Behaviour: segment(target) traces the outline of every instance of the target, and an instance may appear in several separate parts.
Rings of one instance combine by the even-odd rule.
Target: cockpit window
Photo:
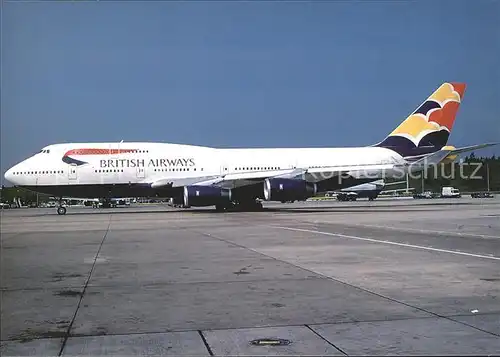
[[[50,150],[48,149],[43,149],[39,152],[42,153],[50,153]]]

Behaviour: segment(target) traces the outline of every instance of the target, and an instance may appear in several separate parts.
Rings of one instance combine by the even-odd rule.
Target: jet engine
[[[283,201],[281,202],[300,200],[304,200],[315,195],[317,191],[317,187],[315,183],[311,183],[303,180],[276,178],[269,178],[264,181],[264,199],[267,201]]]
[[[199,207],[204,206],[223,205],[231,203],[231,190],[218,187],[210,186],[198,186],[195,185],[191,186],[185,186],[184,188],[183,199],[184,207]]]

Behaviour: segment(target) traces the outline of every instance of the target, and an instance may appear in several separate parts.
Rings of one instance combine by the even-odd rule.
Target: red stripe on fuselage
[[[64,156],[77,155],[108,155],[124,153],[131,153],[139,151],[136,149],[98,149],[88,148],[84,148],[82,149],[73,149],[66,152]]]

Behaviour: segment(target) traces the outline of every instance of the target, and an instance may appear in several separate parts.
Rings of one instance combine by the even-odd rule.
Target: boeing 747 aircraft
[[[114,197],[169,197],[186,207],[215,206],[218,211],[233,208],[261,208],[260,200],[279,201],[301,200],[323,192],[345,188],[386,177],[404,177],[406,173],[421,170],[429,166],[454,157],[460,153],[489,146],[495,144],[484,144],[458,149],[446,145],[466,86],[462,83],[444,83],[380,143],[365,147],[339,148],[263,148],[225,149],[164,143],[132,142],[122,143],[65,143],[46,146],[37,153],[6,171],[5,178],[15,185],[34,191],[60,197],[66,196],[110,199]],[[66,213],[66,208],[60,205],[57,211],[61,215]]]

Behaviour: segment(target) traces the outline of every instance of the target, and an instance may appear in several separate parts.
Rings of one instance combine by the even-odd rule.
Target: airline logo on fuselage
[[[159,158],[155,159],[148,159],[150,160],[142,159],[100,159],[100,168],[119,168],[142,167],[190,167],[195,165],[194,158]]]
[[[84,148],[81,149],[73,149],[68,151],[63,155],[62,160],[64,163],[80,166],[89,163],[84,161],[76,159],[70,156],[77,156],[100,155],[112,155],[124,153],[135,153],[140,151],[136,149],[106,149]]]
[[[159,158],[153,159],[131,158],[121,158],[99,159],[99,167],[104,168],[122,168],[145,167],[190,167],[195,165],[195,162],[193,158],[179,158]],[[97,155],[101,156],[106,155],[112,155],[136,153],[139,153],[145,150],[131,149],[103,149],[85,148],[83,149],[73,149],[68,151],[63,155],[62,160],[65,163],[79,166],[87,164],[89,163],[75,158],[72,156],[84,156]]]

